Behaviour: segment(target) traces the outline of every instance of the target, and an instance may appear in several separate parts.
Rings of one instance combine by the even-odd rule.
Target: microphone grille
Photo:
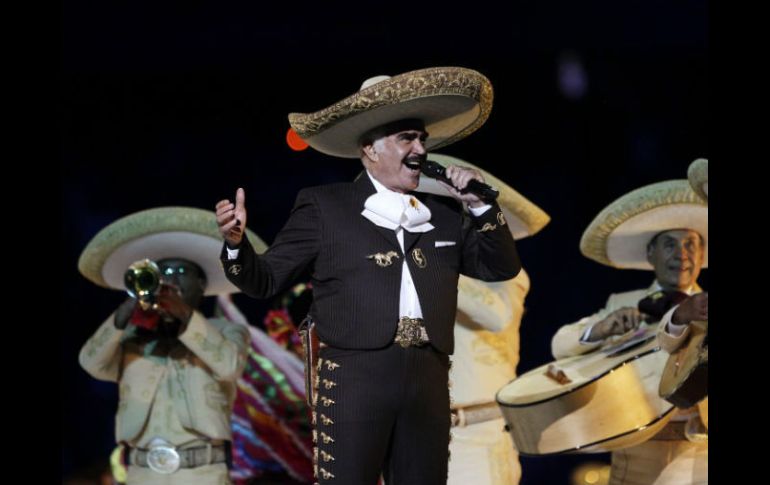
[[[425,160],[422,165],[421,169],[423,173],[427,176],[434,178],[441,177],[445,177],[445,168],[438,163],[429,160]]]

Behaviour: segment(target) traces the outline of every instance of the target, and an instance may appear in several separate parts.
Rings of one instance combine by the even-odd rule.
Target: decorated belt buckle
[[[180,454],[172,447],[162,445],[158,445],[151,448],[147,456],[148,467],[154,471],[163,474],[169,474],[173,473],[179,469],[181,464]]]
[[[411,346],[418,346],[421,342],[421,326],[417,320],[406,318],[402,318],[399,323],[397,330],[397,342],[404,348]]]

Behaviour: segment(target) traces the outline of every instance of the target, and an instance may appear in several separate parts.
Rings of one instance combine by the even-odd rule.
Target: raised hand
[[[465,188],[471,179],[475,179],[480,182],[484,182],[483,176],[475,169],[466,168],[455,165],[449,165],[446,168],[445,176],[451,180],[454,187],[442,181],[437,181],[441,184],[457,199],[467,203],[472,207],[479,207],[486,203],[476,195],[471,193],[462,194],[460,191]]]
[[[227,243],[229,247],[234,248],[238,247],[242,240],[247,220],[247,213],[245,207],[245,191],[241,188],[237,188],[235,204],[232,203],[227,199],[222,200],[216,204],[216,212],[217,222],[220,233]]]

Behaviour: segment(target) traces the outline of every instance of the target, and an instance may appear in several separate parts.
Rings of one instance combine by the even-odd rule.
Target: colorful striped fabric
[[[274,341],[261,330],[250,325],[228,295],[220,295],[217,302],[217,313],[231,321],[245,325],[251,334],[251,345],[245,370],[237,383],[238,390],[234,405],[232,420],[233,442],[233,468],[230,476],[237,485],[244,485],[251,479],[259,477],[266,472],[279,473],[284,472],[297,481],[313,483],[312,452],[312,428],[309,408],[305,401],[304,376],[303,365],[299,357]]]

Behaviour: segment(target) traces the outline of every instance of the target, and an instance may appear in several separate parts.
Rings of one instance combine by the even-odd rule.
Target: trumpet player
[[[205,210],[181,207],[162,207],[134,213],[107,226],[90,241],[80,257],[79,268],[84,276],[100,286],[128,291],[129,297],[106,319],[82,348],[79,357],[80,365],[96,379],[117,382],[119,386],[119,404],[116,417],[116,440],[124,446],[127,469],[127,484],[230,484],[229,474],[231,429],[230,417],[238,379],[245,365],[249,343],[247,327],[218,318],[205,318],[198,308],[204,296],[237,291],[225,278],[219,266],[218,254],[221,243],[214,213]]]

